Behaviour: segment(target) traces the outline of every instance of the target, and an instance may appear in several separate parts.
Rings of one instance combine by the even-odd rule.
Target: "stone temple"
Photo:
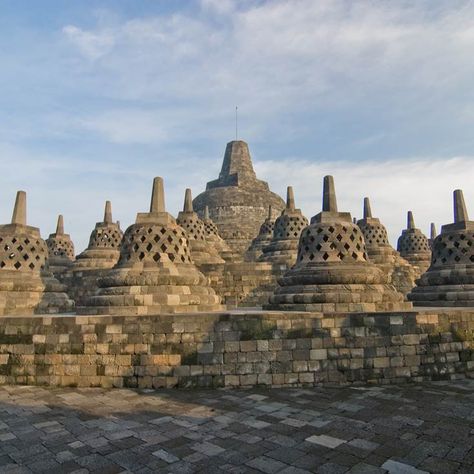
[[[443,226],[438,236],[433,228],[430,242],[414,224],[412,212],[398,243],[399,253],[391,247],[384,224],[373,216],[369,199],[365,197],[363,218],[353,222],[350,212],[339,212],[333,177],[324,176],[322,209],[308,222],[297,207],[292,186],[288,186],[286,203],[255,176],[246,142],[238,141],[228,143],[219,179],[208,183],[207,190],[192,201],[191,190],[186,189],[183,209],[175,218],[166,211],[163,178],[154,178],[149,211],[140,213],[124,233],[113,219],[111,202],[106,201],[103,219],[92,225],[88,247],[76,256],[70,236],[65,233],[62,215],[46,244],[37,228],[26,225],[26,193],[18,192],[11,223],[0,227],[0,384],[155,389],[178,387],[312,387],[319,384],[378,383],[382,384],[444,379],[474,378],[474,222],[469,220],[461,190],[454,192],[454,223]],[[256,402],[266,410],[269,400],[254,400],[248,405],[254,410]]]
[[[267,216],[268,206],[272,205],[272,213],[275,219],[285,207],[284,201],[276,194],[271,192],[267,183],[257,179],[253,166],[247,143],[243,141],[232,141],[227,144],[221,171],[217,180],[208,182],[205,191],[197,196],[193,202],[195,211],[203,218],[205,207],[208,207],[210,217],[216,225],[220,235],[235,252],[242,256],[258,233],[261,224]]]

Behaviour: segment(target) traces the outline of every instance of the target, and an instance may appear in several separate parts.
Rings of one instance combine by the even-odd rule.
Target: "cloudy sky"
[[[28,191],[30,224],[40,226],[44,237],[54,230],[57,213],[63,213],[78,252],[83,249],[95,222],[102,218],[104,200],[112,199],[114,215],[125,227],[133,222],[136,212],[147,210],[153,176],[164,176],[169,210],[175,215],[181,206],[185,187],[191,186],[196,196],[219,171],[226,142],[235,138],[234,107],[239,107],[239,137],[249,143],[258,175],[283,196],[288,183],[294,186],[297,203],[308,217],[320,211],[322,176],[334,174],[340,208],[360,218],[363,196],[371,196],[373,212],[386,224],[393,242],[405,225],[406,211],[412,208],[417,226],[427,233],[431,220],[439,226],[452,221],[451,190],[463,188],[469,209],[474,216],[474,2],[462,0],[427,0],[390,2],[341,0],[209,0],[181,1],[153,0],[41,0],[1,0],[0,13],[0,222],[9,222],[16,189]]]

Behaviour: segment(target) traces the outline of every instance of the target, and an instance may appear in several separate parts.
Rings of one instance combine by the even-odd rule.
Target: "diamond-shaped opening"
[[[155,253],[153,256],[153,260],[156,262],[158,262],[160,259],[161,258],[159,253]]]
[[[24,254],[23,257],[23,258],[25,261],[29,260],[29,255],[28,254]]]
[[[145,255],[143,252],[140,252],[139,256],[138,257],[140,261],[144,259]]]
[[[309,256],[309,259],[312,261],[315,257],[313,253],[312,252]]]
[[[147,244],[146,249],[148,252],[151,251],[151,250],[153,247],[154,246],[150,243],[148,243],[148,246]]]
[[[173,263],[175,259],[175,255],[173,254],[168,254],[169,258]]]
[[[3,261],[0,261],[0,268],[4,268],[6,265],[7,264]]]
[[[346,244],[345,242],[344,247],[346,250],[349,250],[350,246],[347,242]]]
[[[340,260],[343,260],[344,258],[344,254],[341,252],[340,251],[337,255]]]
[[[146,241],[146,237],[145,236],[141,236],[140,239],[140,240],[142,243]]]
[[[338,234],[336,237],[337,240],[340,241],[341,241],[343,237],[341,236],[343,235]]]
[[[13,259],[15,257],[15,253],[10,253],[9,256],[10,259]]]
[[[14,238],[12,239],[12,243],[16,244],[15,243],[18,241],[16,240],[18,239]]]
[[[167,240],[170,244],[171,243],[173,242],[173,238],[170,236],[168,236]]]
[[[160,247],[160,249],[163,251],[161,252],[165,252],[167,248],[167,246],[163,243]]]
[[[35,267],[35,266],[33,262],[32,261],[29,265],[29,267],[32,271]]]
[[[316,245],[316,248],[319,252],[322,248],[321,244],[317,244],[319,245]]]
[[[355,239],[355,238],[354,234],[351,234],[350,239],[352,241],[356,240]]]
[[[21,263],[17,261],[14,265],[14,266],[17,270],[21,268]]]
[[[329,254],[328,254],[325,252],[322,257],[325,261],[326,260],[329,258]]]
[[[358,255],[354,252],[353,251],[352,256],[356,261],[358,259]]]
[[[460,256],[456,255],[454,258],[455,261],[458,262],[461,260]]]
[[[317,229],[317,233],[320,234],[322,231],[323,233],[323,227],[322,229],[321,227]]]
[[[323,236],[323,241],[327,242],[329,239],[330,238],[326,235]]]
[[[335,230],[335,228],[331,226],[328,228],[328,229],[330,233],[333,233]]]

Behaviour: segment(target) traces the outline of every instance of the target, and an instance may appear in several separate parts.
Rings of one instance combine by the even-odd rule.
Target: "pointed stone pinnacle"
[[[415,224],[413,215],[412,211],[408,211],[407,216],[407,229],[415,229]]]
[[[287,192],[286,209],[291,210],[295,210],[295,203],[294,194],[292,186],[288,186],[287,188]]]
[[[156,213],[165,212],[165,204],[164,187],[164,183],[163,178],[159,177],[155,177],[153,183],[153,187],[150,208],[150,213]]]
[[[371,208],[370,201],[368,197],[365,197],[364,200],[363,219],[372,218],[372,213]]]
[[[185,197],[183,211],[186,212],[193,212],[192,196],[191,189],[187,188],[185,191]]]
[[[268,219],[271,220],[272,218],[272,207],[270,204],[268,207]]]
[[[106,201],[105,205],[104,218],[103,222],[107,224],[111,224],[113,223],[112,214],[111,202],[110,201]]]
[[[430,226],[430,239],[433,240],[436,238],[437,234],[435,223],[431,223]]]
[[[353,224],[357,224],[357,218],[355,217],[353,217],[353,221],[352,219]]]
[[[205,220],[209,220],[210,219],[209,212],[209,208],[207,204],[205,207],[204,214],[204,218]]]
[[[454,210],[454,221],[455,223],[468,221],[469,220],[465,203],[462,190],[458,189],[453,192]]]
[[[56,235],[64,235],[64,222],[63,215],[59,215],[58,217],[56,231]]]
[[[26,191],[18,191],[16,197],[11,223],[13,224],[26,225]]]
[[[323,212],[338,212],[334,181],[333,176],[328,175],[324,177],[323,186],[323,204],[322,208]]]

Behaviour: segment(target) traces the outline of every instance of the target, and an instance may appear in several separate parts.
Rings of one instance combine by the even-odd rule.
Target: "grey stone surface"
[[[469,473],[474,471],[474,421],[472,417],[474,381],[467,380],[456,383],[430,383],[399,386],[371,386],[301,389],[241,390],[203,390],[183,391],[171,390],[91,389],[0,386],[0,472],[56,472],[73,473],[123,472],[144,473],[163,472],[322,473],[394,473],[413,474],[436,473]],[[282,420],[326,417],[330,421],[324,427],[283,425]],[[361,405],[361,411],[351,412],[334,406]],[[400,422],[399,417],[423,420],[421,425]],[[454,460],[451,453],[461,446],[465,448]],[[270,412],[258,409],[266,406],[277,408]]]

